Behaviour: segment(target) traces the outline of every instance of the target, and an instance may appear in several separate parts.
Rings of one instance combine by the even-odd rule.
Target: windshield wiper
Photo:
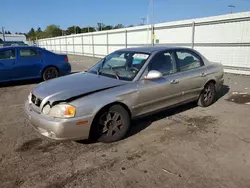
[[[107,64],[113,72],[118,80],[119,79],[120,79],[119,75],[117,71],[113,70],[113,67],[111,65]]]

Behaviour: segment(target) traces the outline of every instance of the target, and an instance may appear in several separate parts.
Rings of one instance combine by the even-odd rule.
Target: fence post
[[[65,37],[65,41],[66,53],[68,54],[67,39],[66,35]]]
[[[59,51],[61,54],[61,38],[59,38]]]
[[[108,31],[106,34],[107,46],[107,56],[109,53],[109,42]]]
[[[82,54],[84,55],[84,51],[83,38],[83,34],[81,37],[82,50]]]
[[[72,40],[73,50],[73,54],[75,54],[75,47],[74,40],[74,36],[72,36]]]
[[[194,46],[195,32],[195,22],[193,22],[192,25],[192,37],[191,41],[192,39],[191,43],[191,47],[193,50]]]
[[[154,46],[155,33],[154,32],[154,25],[152,23],[151,28],[151,36],[152,46]]]
[[[93,57],[95,57],[94,44],[94,34],[92,33],[91,37],[92,35],[92,47]]]
[[[125,48],[127,48],[127,30],[125,30]]]

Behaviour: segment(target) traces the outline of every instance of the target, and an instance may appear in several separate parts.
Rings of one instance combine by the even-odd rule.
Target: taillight
[[[64,61],[68,62],[68,57],[64,57]]]

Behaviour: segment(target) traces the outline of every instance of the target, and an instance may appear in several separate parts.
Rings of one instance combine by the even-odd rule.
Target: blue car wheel
[[[59,76],[59,72],[57,68],[55,67],[47,67],[43,72],[42,77],[44,81],[56,78]]]

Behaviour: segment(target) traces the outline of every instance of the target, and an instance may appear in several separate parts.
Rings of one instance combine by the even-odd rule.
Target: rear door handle
[[[175,79],[170,82],[171,84],[175,84],[179,83],[179,80],[177,79]]]
[[[200,75],[201,77],[205,77],[206,75],[206,73],[201,73]]]

